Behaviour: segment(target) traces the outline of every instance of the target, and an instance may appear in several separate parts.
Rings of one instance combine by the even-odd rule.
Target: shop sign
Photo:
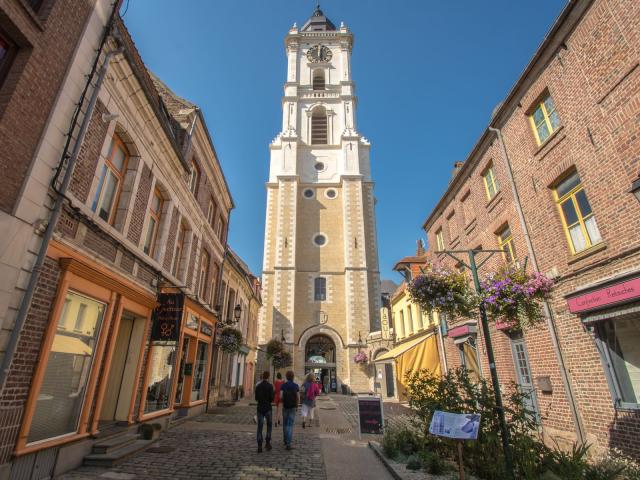
[[[211,337],[213,334],[213,327],[208,324],[204,322],[201,322],[200,327],[200,332],[207,336]]]
[[[159,305],[154,309],[151,336],[151,341],[177,341],[179,338],[180,326],[183,313],[184,301],[184,294],[163,293],[158,295],[158,301]]]
[[[569,309],[571,313],[577,313],[631,300],[640,297],[640,278],[635,278],[630,280],[569,298],[567,301]]]
[[[360,433],[378,434],[382,433],[383,423],[383,406],[381,397],[373,396],[359,396],[357,399],[358,413]]]
[[[193,313],[189,313],[187,317],[186,327],[193,330],[198,330],[198,316]]]

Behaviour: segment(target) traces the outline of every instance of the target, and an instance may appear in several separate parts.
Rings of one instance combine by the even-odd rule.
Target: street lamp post
[[[509,442],[509,436],[500,388],[491,338],[489,329],[488,320],[484,303],[480,301],[479,308],[480,316],[491,377],[501,432],[501,437],[505,461],[506,472],[509,479],[514,479],[513,462]],[[447,251],[440,251],[435,253],[444,253],[471,270],[472,276],[476,292],[480,292],[480,283],[478,275],[478,270],[492,257],[494,253],[503,252],[503,250],[473,250]],[[480,253],[490,253],[480,264],[476,264],[476,254]],[[455,254],[468,254],[469,265],[455,256]]]
[[[239,383],[240,371],[240,364],[237,360],[239,360],[239,355],[240,354],[236,353],[237,358],[236,362],[236,370],[237,368],[236,377],[236,401],[238,401],[240,396],[240,387]],[[234,323],[238,323],[240,319],[242,311],[242,307],[238,303],[234,309]]]

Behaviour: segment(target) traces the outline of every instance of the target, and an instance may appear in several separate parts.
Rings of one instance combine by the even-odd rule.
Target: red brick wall
[[[151,170],[147,165],[143,163],[142,170],[137,192],[128,233],[127,234],[127,238],[136,244],[139,244],[142,235],[142,231],[147,211],[147,207],[153,179]]]
[[[41,28],[25,10],[24,2],[17,0],[11,0],[2,3],[0,19],[0,26],[19,46],[17,55],[6,77],[0,86],[0,143],[3,147],[0,152],[0,169],[3,173],[3,187],[0,191],[0,210],[11,212],[17,200],[19,192],[32,161],[45,124],[52,108],[80,35],[95,1],[60,0],[55,2]]]
[[[8,461],[14,449],[22,416],[22,410],[27,399],[32,377],[38,360],[44,333],[48,325],[50,312],[55,298],[59,282],[60,270],[56,261],[46,258],[36,288],[33,299],[7,380],[6,387],[0,398],[0,465]]]
[[[102,120],[102,115],[109,112],[99,99],[91,118],[83,144],[82,144],[72,178],[69,185],[70,192],[79,200],[86,203],[91,187],[92,181],[95,175],[103,144],[107,134],[109,123]]]

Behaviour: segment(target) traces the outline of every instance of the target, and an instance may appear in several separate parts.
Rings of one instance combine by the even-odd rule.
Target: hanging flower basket
[[[411,301],[418,304],[423,310],[435,310],[444,312],[451,316],[471,317],[477,304],[476,296],[469,287],[469,281],[466,275],[462,272],[440,268],[434,268],[416,277],[407,287]]]
[[[540,301],[548,298],[553,288],[554,282],[543,274],[536,272],[528,274],[521,268],[504,268],[496,273],[488,275],[481,285],[481,297],[487,311],[497,322],[511,325],[515,328],[523,329],[534,325],[543,319]]]
[[[354,357],[353,359],[355,363],[360,364],[366,364],[368,361],[368,357],[365,351],[359,351]]]
[[[267,343],[265,347],[267,358],[272,358],[283,352],[284,348],[283,344],[280,340],[272,339]]]
[[[231,327],[225,327],[221,332],[217,340],[217,344],[224,352],[229,353],[233,353],[238,352],[242,344],[242,333],[238,329]]]
[[[271,361],[274,368],[279,369],[289,367],[292,365],[292,357],[290,352],[283,350],[276,355],[271,357]]]

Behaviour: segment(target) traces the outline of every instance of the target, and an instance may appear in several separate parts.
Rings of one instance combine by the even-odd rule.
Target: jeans
[[[285,445],[291,446],[292,441],[293,429],[297,408],[283,408],[283,432]]]
[[[271,442],[272,428],[272,409],[264,413],[257,412],[257,421],[258,425],[257,430],[257,443],[261,446],[263,442],[263,424],[265,420],[267,423],[266,444]]]

